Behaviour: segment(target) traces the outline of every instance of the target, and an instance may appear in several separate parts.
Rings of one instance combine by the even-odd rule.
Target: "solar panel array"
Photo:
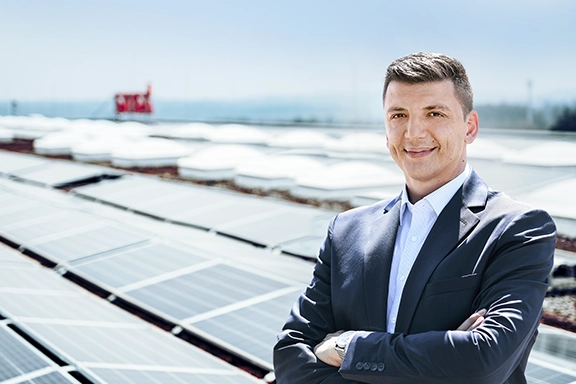
[[[264,198],[235,194],[230,192],[199,187],[142,176],[129,176],[75,189],[77,195],[171,222],[212,231],[221,234],[266,247],[274,248],[304,257],[315,258],[329,222],[335,213],[300,205]],[[306,245],[312,243],[312,247]]]
[[[248,267],[206,250],[182,247],[168,242],[150,242],[144,245],[109,253],[107,257],[70,263],[67,267],[68,271],[105,289],[115,298],[124,300],[173,324],[175,333],[178,328],[198,335],[266,369],[272,369],[271,345],[275,343],[277,333],[286,317],[289,305],[285,306],[286,300],[293,302],[303,289],[303,284],[290,281]],[[215,324],[216,320],[225,323],[242,316],[248,309],[255,313],[264,312],[264,317],[272,318],[266,322],[260,321],[261,316],[244,318],[244,322],[252,323],[253,333],[244,328],[238,328],[238,324],[230,323],[228,328],[208,329],[206,323]],[[278,311],[279,305],[285,311]]]
[[[0,245],[0,313],[5,319],[0,324],[0,382],[19,383],[79,383],[72,374],[77,373],[95,383],[142,383],[141,378],[146,377],[146,383],[182,383],[201,382],[258,383],[258,380],[167,332],[162,331],[116,306],[86,291],[63,278],[53,270],[41,267],[8,247]],[[30,344],[27,340],[36,340],[37,345]]]
[[[259,381],[183,341],[196,338],[265,371],[272,369],[272,347],[291,306],[310,279],[313,264],[287,254],[314,258],[329,221],[335,213],[284,202],[140,176],[123,177],[77,188],[73,194],[20,183],[13,178],[0,180],[0,236],[9,243],[54,269],[43,268],[16,252],[0,247],[0,313],[5,319],[0,322],[0,333],[28,354],[16,363],[6,361],[6,347],[0,342],[0,366],[15,366],[20,371],[0,370],[0,381],[74,383],[78,374],[95,383],[215,383],[246,383]],[[529,383],[538,384],[538,375],[558,375],[557,383],[570,383],[571,371],[554,371],[553,367],[536,360],[529,365]],[[150,319],[169,332],[163,331],[124,311],[120,307]],[[61,275],[90,288],[108,301],[81,290]],[[38,343],[32,346],[21,334]],[[46,357],[46,351],[58,359]]]
[[[199,337],[238,357],[265,370],[272,370],[272,346],[293,302],[304,288],[311,272],[309,263],[294,259],[292,269],[300,276],[294,279],[272,272],[274,263],[293,258],[223,237],[219,240],[236,245],[229,247],[212,247],[215,234],[185,226],[187,231],[194,231],[211,240],[191,246],[129,224],[134,217],[133,213],[123,211],[124,220],[113,219],[77,208],[77,202],[104,207],[67,194],[70,204],[59,204],[57,198],[48,203],[15,187],[14,182],[4,181],[0,193],[0,200],[12,202],[0,207],[0,235],[6,240],[50,266],[55,266],[59,273],[97,287],[108,294],[111,302],[128,303],[139,313],[150,314],[161,319],[185,339],[187,333]],[[56,341],[62,329],[58,324],[45,324],[41,323],[26,324],[28,331],[42,333],[49,340]],[[277,212],[285,219],[288,208],[282,203],[275,207],[273,202],[265,199],[262,205],[270,212]],[[249,209],[245,209],[243,215],[253,214],[261,219],[269,219],[271,215],[253,212],[258,207],[255,199],[247,197]],[[315,215],[297,208],[295,215],[313,220],[318,216],[327,216],[327,212],[317,211]],[[305,231],[295,227],[292,231],[294,238],[304,237]],[[227,199],[234,199],[235,206],[243,203],[241,198],[225,193]],[[174,226],[170,223],[146,219],[158,226]],[[94,333],[88,339],[105,340],[103,335]],[[116,181],[109,181],[102,186],[117,185]],[[17,279],[33,286],[34,282]],[[117,348],[110,345],[104,349]],[[30,193],[34,187],[27,187]]]

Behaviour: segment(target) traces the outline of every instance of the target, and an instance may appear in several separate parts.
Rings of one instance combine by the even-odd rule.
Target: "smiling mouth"
[[[409,150],[405,149],[406,154],[411,158],[419,158],[424,157],[428,155],[434,151],[434,147],[429,149],[413,149]]]

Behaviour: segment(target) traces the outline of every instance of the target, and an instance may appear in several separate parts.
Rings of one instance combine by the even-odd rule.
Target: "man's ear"
[[[466,121],[467,126],[467,130],[465,138],[465,143],[470,144],[474,141],[478,134],[479,126],[478,117],[478,113],[474,110],[472,110],[468,115]]]

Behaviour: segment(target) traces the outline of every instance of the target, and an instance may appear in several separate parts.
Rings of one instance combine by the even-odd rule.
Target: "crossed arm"
[[[314,353],[319,360],[331,366],[340,367],[342,363],[342,360],[336,351],[335,347],[338,337],[346,331],[341,330],[336,332],[328,334],[314,349]],[[474,313],[459,326],[456,330],[461,331],[471,331],[477,328],[485,319],[486,309],[482,309]]]

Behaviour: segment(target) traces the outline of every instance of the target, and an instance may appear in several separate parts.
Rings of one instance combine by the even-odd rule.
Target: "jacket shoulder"
[[[487,197],[487,202],[486,204],[489,209],[504,215],[517,214],[515,215],[524,214],[530,212],[536,212],[547,213],[540,208],[535,207],[529,204],[522,201],[517,200],[511,197],[505,193],[500,191],[490,190]]]
[[[335,221],[339,225],[348,223],[352,222],[357,224],[357,221],[370,220],[379,217],[388,211],[393,204],[398,201],[398,197],[390,199],[382,200],[370,205],[363,206],[357,207],[341,213],[336,216]]]

